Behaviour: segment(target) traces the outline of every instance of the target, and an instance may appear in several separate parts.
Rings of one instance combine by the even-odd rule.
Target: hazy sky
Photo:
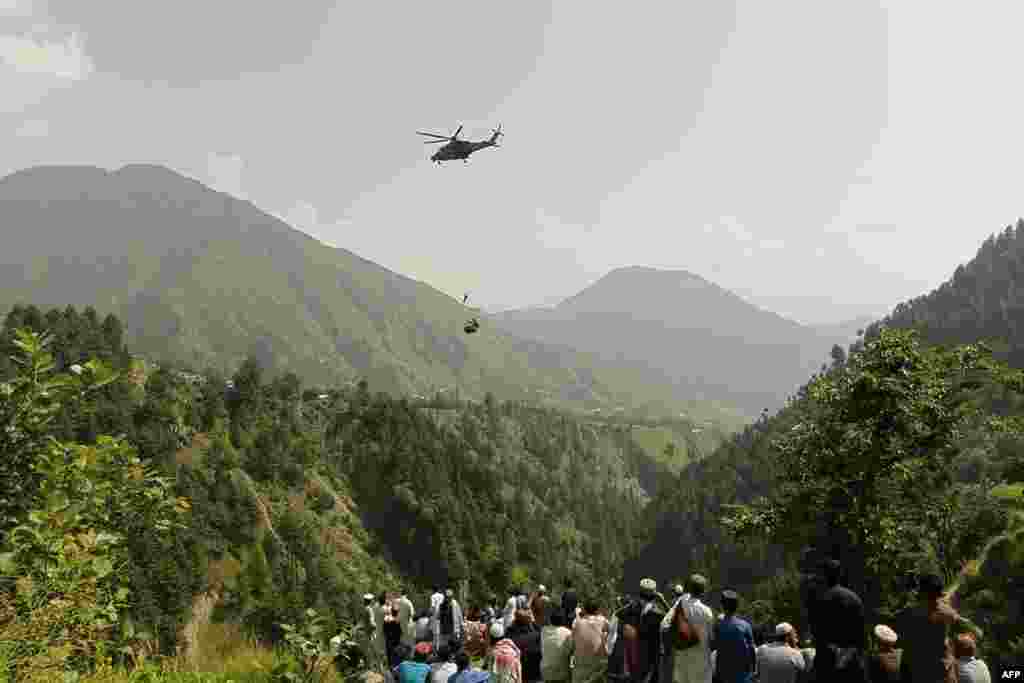
[[[163,163],[274,212],[304,231],[455,295],[470,291],[476,304],[496,308],[552,303],[574,293],[613,267],[635,264],[691,270],[767,308],[804,322],[825,322],[878,313],[941,284],[987,237],[1024,213],[1019,171],[1022,155],[1019,27],[1024,24],[1024,3],[847,0],[655,2],[534,1],[332,2],[325,0],[279,3],[232,0],[0,0],[0,174],[31,165],[72,163],[116,167],[129,162]],[[437,168],[415,130],[452,131],[463,122],[463,137],[480,138],[501,122],[504,146]]]

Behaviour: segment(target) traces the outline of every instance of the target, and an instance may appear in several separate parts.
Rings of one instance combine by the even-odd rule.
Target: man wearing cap
[[[646,683],[658,681],[660,642],[660,627],[664,614],[659,605],[656,582],[652,579],[646,578],[641,581],[636,600],[621,612],[620,619],[623,624],[624,647],[627,670],[632,683]]]
[[[796,683],[800,672],[804,671],[806,665],[802,653],[797,649],[798,639],[796,630],[790,623],[784,622],[777,625],[774,630],[773,641],[768,643],[757,649],[757,666],[761,683]]]
[[[432,613],[435,613],[445,598],[439,586],[435,585],[433,590],[434,590],[430,598],[430,609]]]
[[[680,595],[661,623],[663,650],[662,668],[660,680],[664,683],[710,683],[712,677],[710,643],[710,637],[713,620],[712,610],[702,601],[707,589],[707,579],[701,575],[695,574],[688,578],[685,589],[681,586],[676,586],[675,593]],[[678,630],[682,623],[686,623],[697,641],[681,649],[675,646],[681,641],[679,635],[671,630]]]
[[[896,632],[887,625],[880,624],[875,627],[873,633],[879,650],[871,658],[869,666],[871,683],[882,683],[897,682],[901,680],[900,673],[900,663],[902,651],[895,648],[898,637]]]
[[[724,615],[715,626],[712,645],[716,652],[715,662],[717,679],[724,683],[751,683],[756,669],[757,659],[752,628],[750,623],[736,615],[739,604],[739,596],[734,590],[724,590],[721,595],[721,603]]]
[[[493,683],[523,683],[523,676],[520,651],[513,641],[505,636],[505,630],[502,621],[495,621],[491,626],[489,632],[491,644],[490,652],[485,659],[484,667],[491,675]]]

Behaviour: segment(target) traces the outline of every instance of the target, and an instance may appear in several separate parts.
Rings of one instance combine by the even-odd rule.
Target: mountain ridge
[[[245,200],[238,199],[161,165],[132,164],[113,171],[91,166],[59,166],[26,168],[0,180],[0,224],[14,237],[0,259],[0,306],[17,304],[94,306],[128,321],[128,341],[140,352],[198,367],[211,366],[229,374],[251,355],[273,370],[290,370],[313,382],[351,381],[362,376],[376,389],[391,393],[424,394],[457,387],[469,398],[491,392],[503,399],[531,399],[554,405],[586,408],[642,405],[661,414],[676,414],[691,397],[661,378],[645,376],[627,364],[610,364],[589,354],[504,333],[487,323],[471,338],[462,333],[462,324],[473,312],[448,295],[340,247],[326,245]]]
[[[788,392],[828,359],[832,345],[850,342],[842,329],[808,327],[750,303],[738,295],[690,271],[658,269],[646,266],[627,266],[613,270],[556,306],[518,309],[494,314],[495,322],[509,332],[551,343],[563,344],[613,361],[645,363],[654,375],[660,372],[664,377],[701,395],[739,405],[750,416],[756,416],[762,409],[781,407]]]

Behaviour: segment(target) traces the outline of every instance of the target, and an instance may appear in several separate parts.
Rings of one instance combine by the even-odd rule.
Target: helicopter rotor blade
[[[424,144],[436,144],[448,142],[450,141],[447,139],[438,139],[436,140],[429,140],[424,142]]]
[[[454,140],[458,138],[459,133],[463,130],[463,125],[460,125],[456,132],[452,135],[450,139]]]
[[[445,140],[450,139],[449,136],[439,134],[417,131],[415,131],[419,134],[424,136],[440,138]]]

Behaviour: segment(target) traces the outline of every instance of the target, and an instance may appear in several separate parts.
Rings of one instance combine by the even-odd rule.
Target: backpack
[[[681,601],[675,607],[673,613],[673,618],[665,635],[667,642],[673,649],[678,650],[687,649],[696,645],[700,642],[694,627],[689,622]]]
[[[450,634],[454,632],[454,625],[453,606],[451,600],[446,600],[440,605],[439,612],[440,632],[443,634]]]

